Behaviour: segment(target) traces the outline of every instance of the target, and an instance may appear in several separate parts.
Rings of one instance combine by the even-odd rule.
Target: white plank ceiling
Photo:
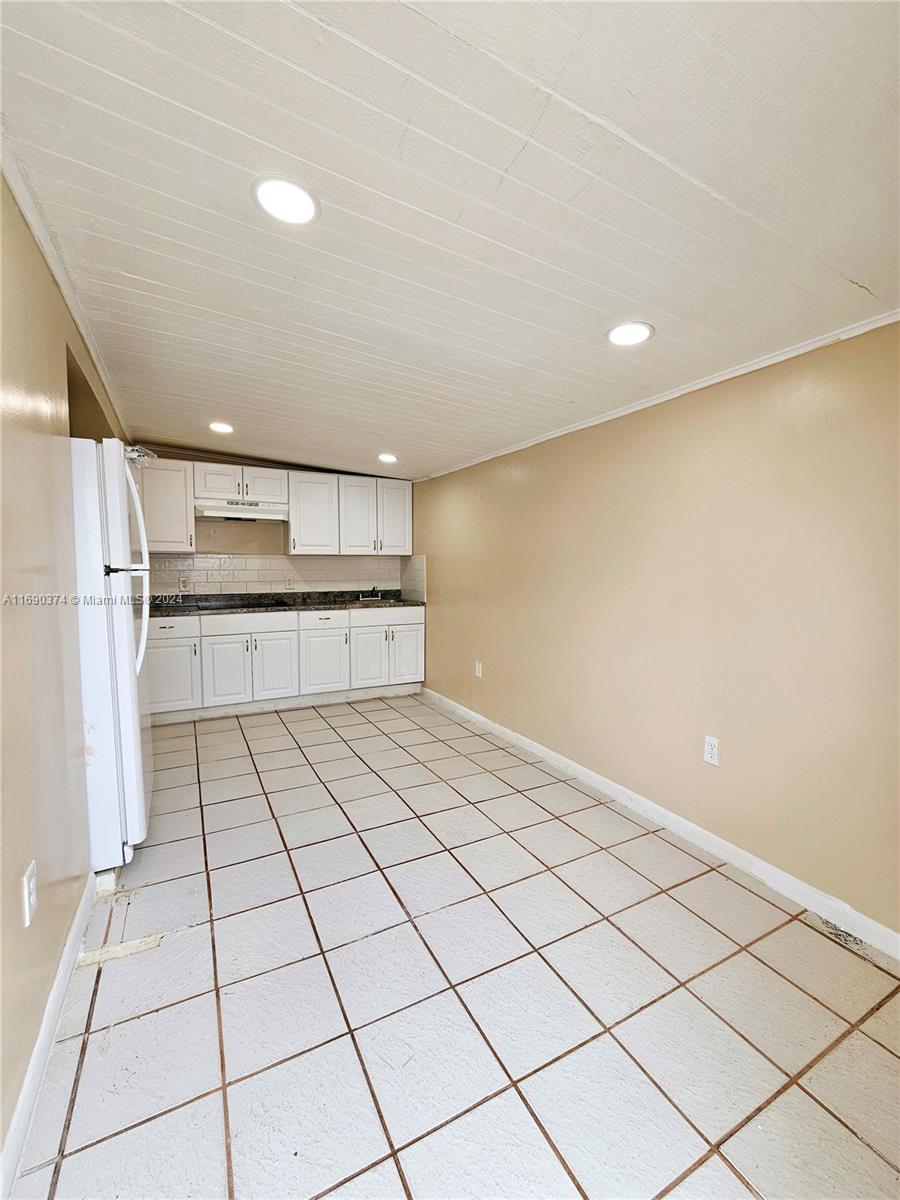
[[[108,377],[118,410],[133,438],[351,470],[378,472],[377,451],[397,453],[396,475],[417,478],[478,459],[888,311],[898,304],[897,5],[884,3],[535,3],[43,2],[2,5],[5,131]],[[307,185],[321,198],[322,218],[310,228],[281,226],[255,207],[250,185],[263,175],[282,175]],[[641,349],[613,349],[603,335],[627,318],[649,320],[659,332]],[[237,432],[227,440],[208,432],[213,419],[231,421]]]

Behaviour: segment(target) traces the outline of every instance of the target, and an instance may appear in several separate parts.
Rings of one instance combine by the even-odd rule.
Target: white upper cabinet
[[[339,497],[338,476],[314,472],[289,472],[289,554],[337,555],[341,552],[339,532]]]
[[[193,465],[187,461],[158,459],[144,465],[140,471],[140,482],[142,505],[147,533],[148,547],[151,552],[190,552],[194,550],[194,520]]]
[[[378,537],[378,553],[388,555],[412,555],[412,486],[411,481],[377,478]]]
[[[288,471],[281,469],[252,466],[243,466],[243,500],[276,503],[288,503]]]
[[[340,538],[340,554],[371,555],[377,554],[378,525],[377,481],[374,477],[352,476],[339,476]]]
[[[242,498],[243,484],[242,467],[238,465],[197,462],[193,463],[194,480],[194,494],[196,499],[205,500],[238,500]]]

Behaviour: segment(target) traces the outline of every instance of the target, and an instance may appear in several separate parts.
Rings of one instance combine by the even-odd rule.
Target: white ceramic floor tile
[[[696,1161],[708,1147],[613,1040],[607,1035],[540,1071],[521,1086],[525,1096],[589,1196],[649,1200]]]
[[[209,920],[209,905],[205,873],[198,873],[181,878],[140,888],[122,898],[127,904],[121,940],[135,940],[157,933],[163,933]]]
[[[449,745],[439,741],[431,741],[407,747],[409,753],[418,761],[428,763],[440,759],[450,758],[456,756],[456,751]]]
[[[369,751],[360,751],[360,755],[364,758],[370,768],[382,774],[389,770],[396,769],[401,767],[414,765],[416,760],[404,750],[398,747]],[[397,786],[393,782],[391,786]]]
[[[379,732],[374,728],[370,728],[368,736],[353,740],[353,751],[363,757],[368,762],[372,756],[396,750],[396,745],[391,738]],[[375,767],[380,760],[376,759],[371,765]],[[402,760],[397,759],[397,765],[402,765]],[[389,762],[385,765],[394,765]]]
[[[364,937],[406,920],[405,914],[380,875],[372,874],[323,888],[310,894],[307,901],[324,948],[329,949]]]
[[[776,931],[753,946],[752,953],[786,976],[849,1021],[856,1021],[897,985],[893,978],[799,921]]]
[[[415,815],[412,811],[397,794],[390,791],[343,803],[342,807],[344,812],[358,830],[366,830],[410,819]]]
[[[783,896],[752,876],[726,863],[720,869],[721,873],[727,877],[741,884],[778,907],[791,914],[797,914],[803,912],[803,906],[796,903]]]
[[[368,772],[329,782],[328,790],[338,802],[345,803],[390,791],[388,785],[375,772]]]
[[[253,758],[256,769],[261,772],[275,769],[301,766],[306,764],[308,755],[304,755],[298,747],[287,749],[260,752],[254,748]]]
[[[399,895],[408,912],[414,916],[438,909],[480,893],[480,887],[447,852],[388,868],[386,874]]]
[[[552,820],[547,811],[524,796],[517,793],[495,798],[478,804],[478,810],[495,822],[500,828],[509,831],[517,830]]]
[[[355,755],[316,764],[315,771],[319,779],[328,784],[348,778],[354,778],[360,776],[368,776],[369,772],[367,767],[361,758]]]
[[[722,1146],[723,1153],[763,1196],[798,1200],[896,1200],[900,1179],[896,1172],[816,1103],[796,1088],[791,1088]]]
[[[219,1050],[215,998],[209,994],[105,1029],[89,1038],[66,1146],[67,1152],[153,1115],[220,1085]]]
[[[248,731],[247,740],[253,754],[296,748],[298,744],[302,746],[302,741],[294,739],[290,734],[285,731],[281,733],[273,732],[264,736],[257,736]]]
[[[848,1027],[843,1021],[750,955],[744,952],[699,976],[689,988],[789,1074],[794,1074],[808,1063]]]
[[[614,916],[613,922],[664,967],[683,980],[712,965],[737,950],[736,944],[664,895],[658,895]]]
[[[174,812],[152,815],[149,821],[148,834],[141,844],[143,847],[161,844],[186,838],[199,836],[202,832],[199,808],[191,808]]]
[[[257,773],[247,773],[200,783],[201,804],[206,805],[260,794],[263,790]]]
[[[548,872],[519,881],[494,891],[493,897],[516,927],[535,945],[539,946],[599,920],[599,914],[561,881]]]
[[[252,774],[254,770],[254,764],[249,754],[245,753],[240,756],[201,763],[199,767],[199,776],[201,783],[243,775]]]
[[[328,1193],[329,1200],[406,1200],[406,1194],[393,1159],[388,1159],[378,1165],[364,1172],[337,1189]]]
[[[386,867],[442,851],[441,844],[417,817],[392,824],[367,830],[362,835],[366,844],[379,865]]]
[[[200,794],[199,785],[195,783],[153,792],[152,810],[154,815],[177,811],[200,805]]]
[[[216,1093],[143,1124],[136,1128],[64,1159],[56,1194],[60,1200],[113,1200],[126,1194],[130,1197],[175,1197],[202,1200],[224,1200],[227,1194],[223,1107],[221,1093]]]
[[[449,759],[436,760],[432,765],[433,772],[443,780],[451,780],[482,773],[486,768],[463,756],[456,756]]]
[[[307,891],[362,875],[375,870],[375,864],[365,845],[358,835],[353,834],[293,850],[291,856],[296,867],[302,889]]]
[[[215,922],[216,959],[220,986],[317,954],[318,948],[303,901],[298,895],[290,898],[220,919]]]
[[[86,1027],[88,1013],[96,979],[98,967],[76,963],[67,988],[54,1038],[57,1041],[83,1033]]]
[[[205,869],[202,837],[197,837],[158,846],[138,847],[131,862],[122,867],[119,878],[119,890],[128,890],[200,872]]]
[[[13,1184],[10,1194],[10,1200],[48,1200],[53,1177],[55,1170],[55,1162],[47,1166],[27,1173],[18,1175]],[[60,1200],[65,1200],[63,1193],[59,1192]]]
[[[203,814],[203,825],[206,833],[210,834],[269,819],[271,815],[266,797],[261,795],[204,806]]]
[[[493,837],[458,847],[454,850],[454,855],[478,881],[487,890],[493,889],[543,871],[543,864],[508,834],[503,833]]]
[[[350,1022],[354,1029],[447,988],[446,981],[411,924],[407,923],[362,939],[328,953],[327,957]]]
[[[342,739],[307,747],[305,753],[309,763],[316,765],[353,755],[354,751]],[[298,763],[271,763],[273,767],[302,765]],[[355,748],[359,750],[360,744]]]
[[[861,1027],[863,1032],[900,1056],[900,994],[884,1005],[867,1021]]]
[[[227,1078],[232,1080],[345,1033],[346,1026],[322,957],[317,956],[226,986],[220,993]]]
[[[275,821],[271,818],[264,821],[211,833],[206,838],[208,866],[210,870],[276,853],[282,849],[281,837]]]
[[[58,1154],[65,1120],[82,1045],[82,1038],[73,1038],[52,1046],[19,1166],[25,1172],[55,1158]]]
[[[521,790],[530,789],[555,782],[553,776],[531,765],[519,763],[519,765],[500,768],[494,772],[501,779],[515,788]]]
[[[816,1065],[801,1081],[804,1088],[813,1094],[869,1144],[896,1165],[900,1165],[900,1062],[893,1054],[856,1031]]]
[[[496,835],[500,828],[489,818],[472,805],[468,804],[462,807],[457,807],[423,816],[424,822],[436,837],[449,849]]]
[[[445,782],[441,781],[435,783],[420,785],[416,787],[401,789],[400,794],[413,812],[421,816],[445,810],[464,806],[467,802],[461,794]]]
[[[565,818],[566,823],[595,842],[602,848],[615,846],[618,852],[619,845],[636,838],[650,836],[638,825],[610,809],[608,805],[597,804],[592,807],[568,814]]]
[[[160,789],[164,789],[194,783],[198,781],[198,771],[195,765],[175,767],[154,771],[154,786]]]
[[[686,1115],[712,1140],[720,1138],[786,1082],[788,1076],[774,1067],[692,996],[682,989],[663,998],[617,1027],[616,1035]]]
[[[98,1029],[211,990],[213,986],[212,954],[209,923],[205,923],[167,934],[156,945],[152,944],[123,957],[109,959],[103,966],[92,1016],[92,1029]]]
[[[752,1194],[721,1159],[714,1156],[706,1161],[689,1175],[686,1179],[667,1195],[667,1200],[751,1200]]]
[[[214,917],[221,917],[296,894],[299,890],[287,854],[278,854],[210,872],[213,913]]]
[[[280,817],[329,806],[334,803],[334,798],[323,783],[318,782],[294,788],[289,788],[272,793],[268,798],[272,811],[276,817]]]
[[[491,971],[461,986],[460,995],[489,1041],[511,1074],[517,1079],[600,1032],[601,1027],[566,986],[535,953]]]
[[[324,841],[354,833],[353,826],[337,804],[279,817],[279,823],[287,845],[291,849]]]
[[[228,1088],[235,1192],[243,1200],[270,1200],[274,1197],[312,1197],[342,1181],[384,1155],[389,1150],[372,1098],[350,1038],[345,1037]]]
[[[557,867],[555,873],[603,914],[614,913],[651,895],[658,890],[656,886],[606,851],[598,851],[591,855]]]
[[[471,756],[471,761],[477,764],[480,770],[489,770],[493,772],[500,769],[516,768],[522,766],[522,761],[504,749],[491,749]]]
[[[477,774],[463,777],[454,783],[455,790],[472,803],[476,803],[515,793],[515,789],[510,784],[487,772]]]
[[[528,797],[555,816],[560,816],[595,807],[598,801],[571,785],[563,782],[552,782],[525,792]]]
[[[673,889],[670,895],[740,944],[745,944],[788,920],[784,912],[716,872],[710,872]]]
[[[404,789],[429,783],[437,782],[437,777],[431,768],[418,763],[406,766],[397,766],[389,769],[383,768],[376,768],[393,789]]]
[[[455,983],[500,965],[529,952],[530,947],[488,897],[478,896],[418,918],[416,923],[450,979]]]
[[[296,766],[263,771],[260,774],[263,789],[269,794],[282,790],[310,785],[319,782],[316,773],[310,766]]]
[[[457,998],[445,992],[366,1027],[356,1035],[394,1144],[401,1144],[429,1130],[503,1086],[508,1080]]]
[[[723,861],[720,857],[709,852],[678,836],[670,830],[659,827],[658,832],[659,837],[711,867],[719,867],[723,865]]]
[[[676,980],[662,969],[610,924],[605,922],[571,935],[545,949],[545,956],[601,1020],[607,1024],[617,1022],[676,986]]]
[[[519,1097],[512,1092],[506,1092],[416,1143],[399,1156],[415,1200],[498,1200],[501,1196],[519,1200],[559,1200],[578,1197],[577,1190]]]
[[[546,865],[552,867],[588,854],[596,853],[596,845],[560,820],[554,819],[540,824],[520,829],[516,832],[516,840]]]

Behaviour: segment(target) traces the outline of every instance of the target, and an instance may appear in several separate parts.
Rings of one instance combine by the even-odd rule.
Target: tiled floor
[[[348,1200],[589,1197],[596,1200],[739,1198],[867,1200],[898,1196],[898,977],[860,947],[843,947],[789,902],[515,747],[410,696],[156,728],[157,792],[149,839],[122,873],[116,895],[98,904],[72,984],[14,1195],[21,1197],[341,1197]]]

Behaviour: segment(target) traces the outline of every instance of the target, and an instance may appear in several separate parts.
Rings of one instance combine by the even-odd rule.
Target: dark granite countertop
[[[173,599],[169,596],[151,595],[150,617],[190,616],[217,613],[237,614],[242,613],[288,611],[304,609],[315,610],[422,606],[423,602],[403,598],[398,590],[384,590],[375,602],[358,591],[334,592],[240,593],[212,594],[184,594]]]

